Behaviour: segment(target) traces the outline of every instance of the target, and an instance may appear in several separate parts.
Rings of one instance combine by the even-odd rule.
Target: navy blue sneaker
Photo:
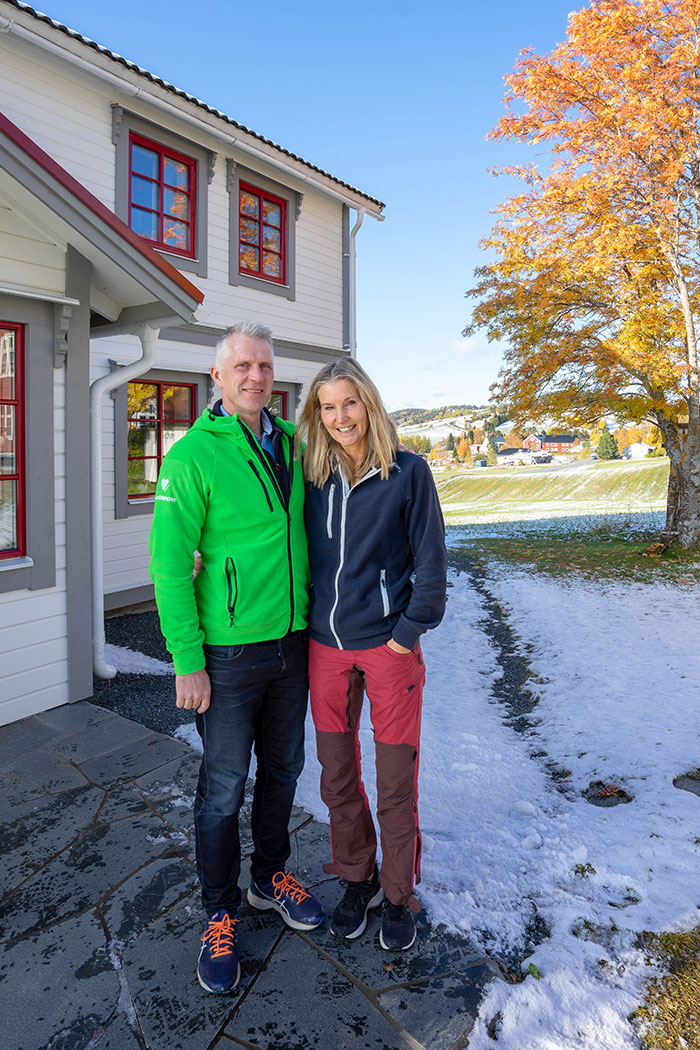
[[[258,910],[274,909],[280,913],[285,923],[292,928],[299,930],[312,930],[323,922],[325,914],[321,903],[300,884],[287,870],[275,873],[268,882],[259,882],[252,878],[247,894],[248,902]]]
[[[209,916],[202,939],[203,945],[198,959],[197,974],[200,985],[209,992],[217,994],[227,994],[235,988],[240,978],[240,966],[236,942],[236,927],[239,920],[231,917],[226,910],[222,909]]]

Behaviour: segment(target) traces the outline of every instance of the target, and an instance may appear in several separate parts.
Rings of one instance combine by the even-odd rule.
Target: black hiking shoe
[[[367,914],[370,909],[378,906],[384,898],[384,893],[380,885],[376,864],[372,880],[360,882],[343,880],[346,887],[345,894],[332,914],[330,929],[334,935],[347,939],[355,939],[363,933],[367,924]]]
[[[407,905],[394,905],[388,899],[384,906],[380,936],[380,944],[383,949],[394,951],[406,950],[412,946],[416,938],[416,925],[413,913]]]

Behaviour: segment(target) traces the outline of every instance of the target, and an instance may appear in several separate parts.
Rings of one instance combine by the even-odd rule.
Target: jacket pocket
[[[238,595],[238,582],[236,568],[233,558],[227,557],[225,560],[225,574],[227,585],[227,608],[229,620],[229,627],[233,626],[235,607]]]
[[[386,569],[381,569],[380,574],[380,592],[382,601],[383,615],[386,618],[390,613],[390,605],[386,579]]]

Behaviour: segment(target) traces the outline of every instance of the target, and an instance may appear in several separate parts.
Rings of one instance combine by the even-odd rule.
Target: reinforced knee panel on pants
[[[376,747],[378,810],[382,849],[381,881],[387,896],[392,903],[415,905],[412,895],[414,883],[420,881],[420,835],[417,802],[418,748],[411,745],[396,745],[377,742]]]
[[[374,868],[376,853],[376,834],[361,776],[359,761],[359,748],[356,733],[328,733],[316,731],[317,753],[322,766],[321,797],[329,808],[332,862],[324,865],[324,871],[354,881],[362,881],[371,877]]]

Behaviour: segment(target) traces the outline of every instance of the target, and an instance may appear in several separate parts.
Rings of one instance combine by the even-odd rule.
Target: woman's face
[[[345,449],[353,462],[359,462],[366,452],[368,443],[368,414],[355,386],[349,379],[339,379],[320,386],[318,394],[321,420],[331,438]]]

